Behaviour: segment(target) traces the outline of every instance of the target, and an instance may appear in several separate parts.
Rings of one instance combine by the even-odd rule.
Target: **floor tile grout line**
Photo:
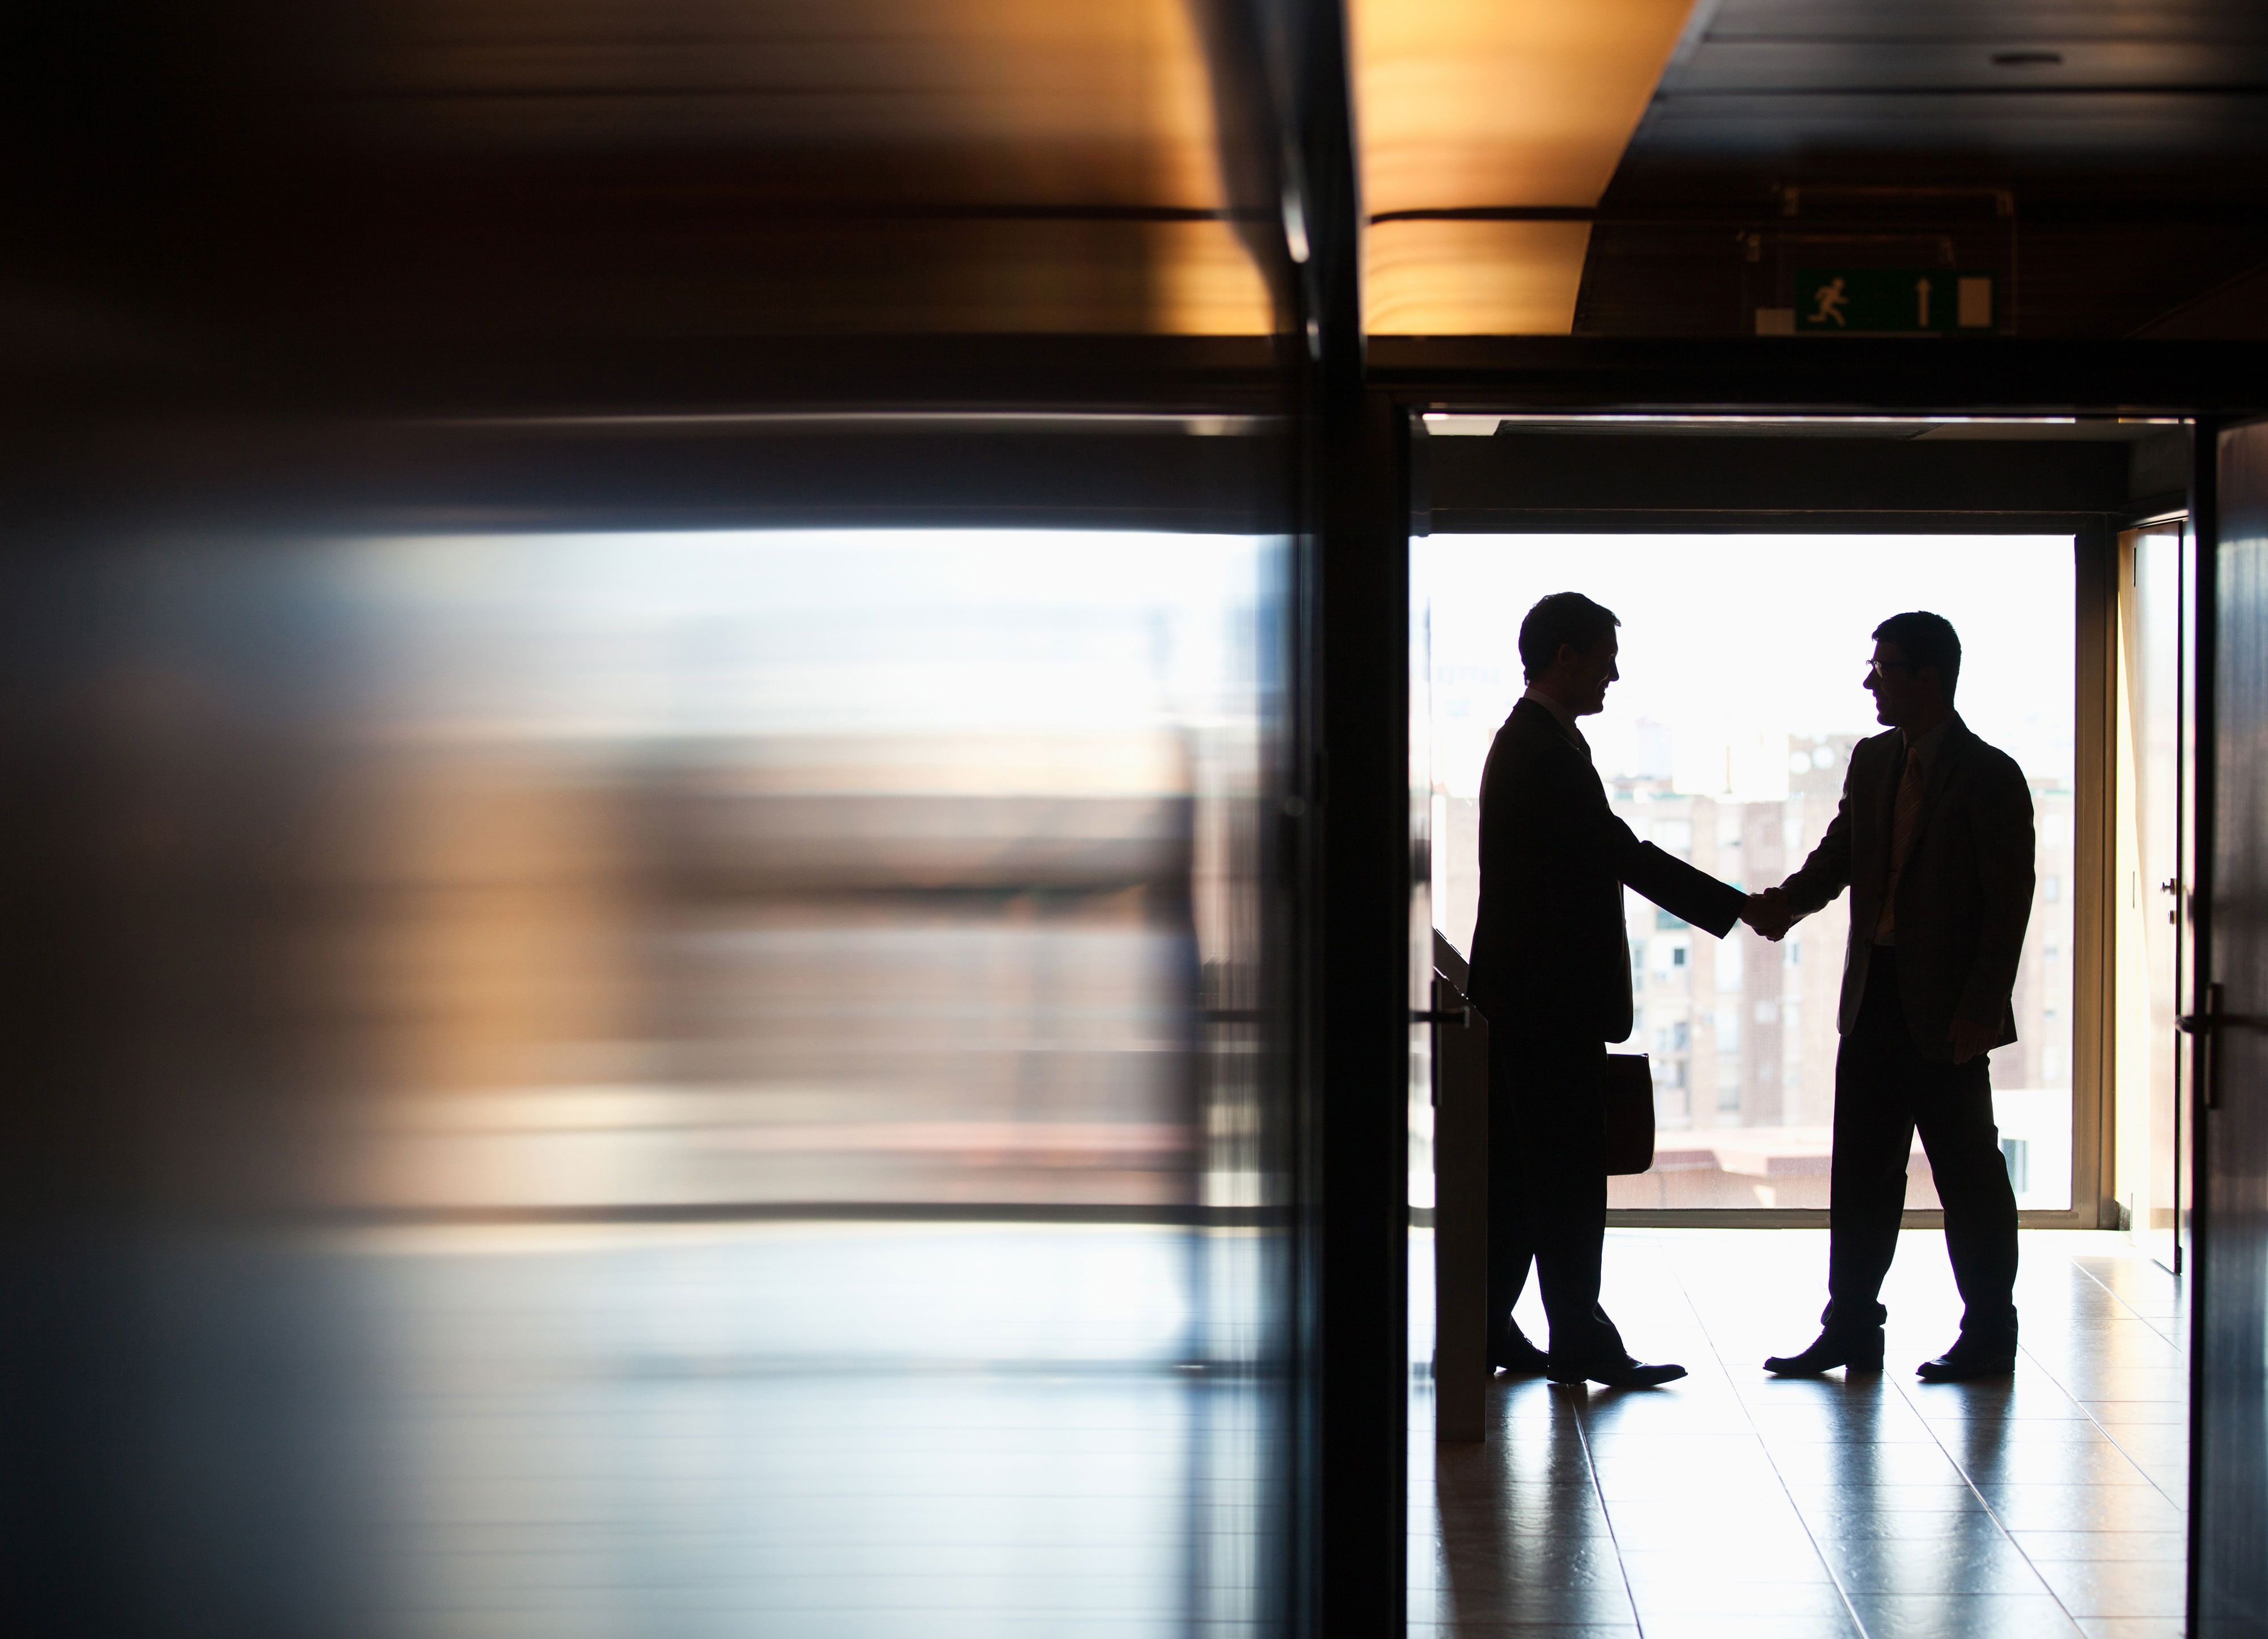
[[[2132,1462],[2147,1482],[2172,1505],[2186,1514],[2188,1506],[2186,1489],[2183,1497],[2177,1499],[2171,1495],[2149,1470],[2133,1458],[2117,1440],[2117,1436],[2095,1414],[2086,1403],[2070,1392],[2044,1363],[2027,1349],[2023,1351],[2038,1363],[2076,1405],[2092,1425],[2124,1456]],[[2094,1283],[2130,1315],[2155,1332],[2155,1326],[2145,1317],[2139,1315],[2115,1289],[2111,1288],[2093,1272],[2079,1263],[2075,1258],[2066,1255],[2073,1267]],[[2150,1425],[2158,1427],[2182,1426],[2186,1431],[2189,1426],[2186,1420],[2180,1425]],[[2171,1274],[2169,1271],[2167,1278],[2177,1283],[2183,1278]]]
[[[2064,1389],[2064,1394],[2073,1406],[2078,1406],[2088,1422],[2093,1424],[2097,1433],[2118,1448],[2118,1455],[2131,1462],[2134,1462],[2134,1471],[2141,1474],[2141,1478],[2150,1483],[2150,1489],[2155,1491],[2173,1506],[2185,1514],[2189,1511],[2189,1494],[2183,1493],[2180,1498],[2176,1498],[2166,1490],[2166,1486],[2157,1483],[2157,1476],[2134,1461],[2134,1454],[2124,1446],[2118,1446],[2118,1436],[2110,1430],[2087,1404],[2087,1400],[2082,1400],[2078,1394],[2073,1394],[2068,1387],[2064,1387],[2064,1380],[2056,1377],[2055,1371],[2051,1371],[2046,1362],[2037,1355],[2033,1355],[2029,1348],[2025,1348],[2025,1355],[2030,1355],[2036,1367],[2048,1373],[2048,1379],[2058,1389]],[[2115,1303],[2130,1314],[2134,1314],[2133,1318],[2145,1325],[2150,1325],[2150,1330],[2157,1330],[2143,1314],[2135,1314],[2133,1306],[2115,1292],[2111,1292],[2111,1287],[2097,1274],[2069,1253],[2064,1256],[2072,1266],[2097,1285],[2102,1288],[2102,1292],[2107,1292],[2111,1299],[2111,1303]],[[2180,1281],[2181,1276],[2175,1276],[2175,1274],[2169,1274],[2169,1281]],[[2153,1428],[2166,1428],[2166,1423],[2153,1423]],[[2179,1423],[2185,1430],[2189,1423]],[[2164,1332],[2158,1334],[2164,1335]]]
[[[1799,1519],[1817,1561],[1822,1563],[1856,1635],[1866,1635],[1868,1630],[1856,1610],[1856,1597],[1834,1563],[1823,1553],[1820,1531],[1796,1501],[1794,1489],[1777,1458],[1772,1438],[1754,1414],[1765,1406],[1761,1399],[1738,1392],[1723,1346],[1704,1312],[1705,1305],[1690,1283],[1699,1250],[1675,1233],[1634,1236],[1624,1230],[1617,1237],[1639,1242],[1643,1257],[1651,1256],[1654,1270],[1668,1274],[1697,1325],[1704,1343],[1718,1370],[1724,1387],[1734,1390],[1733,1399],[1741,1408],[1742,1436],[1761,1446]],[[2026,1565],[2036,1591],[2025,1597],[2036,1598],[2044,1591],[2071,1627],[2066,1629],[2076,1639],[2087,1630],[2073,1613],[2073,1602],[2062,1594],[2043,1569],[2065,1558],[2055,1552],[2055,1544],[2043,1542],[2036,1551],[2028,1549],[2012,1525],[2013,1513],[2004,1514],[1992,1497],[1984,1493],[1980,1480],[1971,1476],[1962,1458],[1955,1453],[1953,1435],[1970,1428],[1961,1418],[1942,1416],[1941,1408],[1953,1398],[1900,1379],[1890,1384],[1898,1390],[1898,1399],[1915,1415],[1928,1436],[1928,1443],[1948,1461],[1977,1502],[1982,1514],[2001,1533],[1999,1538]],[[1635,1598],[1635,1575],[1628,1565],[1629,1554],[1620,1543],[1620,1525],[1632,1523],[1627,1518],[1620,1518],[1607,1497],[1597,1450],[1591,1437],[1590,1419],[1602,1413],[1602,1404],[1587,1391],[1571,1401],[1580,1448],[1585,1459],[1586,1473],[1608,1529],[1610,1547],[1616,1557],[1618,1573],[1632,1613],[1629,1620],[1643,1635],[1649,1627]],[[2109,1444],[2139,1470],[2151,1490],[2170,1502],[2176,1499],[2121,1443],[2110,1426],[2087,1404],[2071,1384],[2066,1383],[2057,1369],[2028,1347],[2022,1355],[2076,1407],[2090,1437]],[[2058,1250],[2047,1253],[2050,1267],[2058,1259],[2069,1263],[2114,1302],[2115,1318],[2129,1318],[2150,1326],[2152,1333],[2161,1337],[2147,1317],[2136,1314],[2128,1299],[2109,1285],[2103,1275],[2079,1262],[2082,1251]],[[2001,1406],[1997,1420],[2009,1436],[2028,1425],[2011,1417],[2012,1406]],[[2037,1523],[2037,1530],[2069,1532],[2076,1522],[2059,1517]],[[2021,1500],[2021,1488],[2010,1488],[2012,1503]],[[1940,1415],[1924,1408],[1933,1399],[1940,1409]],[[2108,1530],[2142,1529],[2132,1524],[2126,1526],[2109,1525]],[[1698,1266],[1705,1270],[1712,1266],[1702,1257]],[[2085,1325],[2084,1314],[2070,1317]],[[2174,1426],[2150,1424],[2137,1428]],[[2137,1294],[2148,1302],[2149,1294]],[[2139,1497],[2139,1488],[2129,1495]],[[1728,1422],[1717,1425],[1729,1429]],[[2114,1264],[2110,1272],[2120,1272]]]
[[[2132,1318],[2155,1330],[2155,1324],[2151,1318],[2140,1315],[2117,1289],[2111,1288],[2092,1271],[2078,1262],[2076,1254],[2064,1254],[2072,1266],[2108,1295]],[[2178,1284],[2186,1278],[2167,1272],[2167,1279]],[[2161,1267],[2152,1259],[2153,1266]]]
[[[1582,1399],[1573,1406],[1575,1428],[1584,1455],[1586,1469],[1602,1510],[1631,1613],[1631,1620],[1639,1639],[1645,1639],[1645,1627],[1615,1525],[1613,1515],[1607,1502],[1585,1424],[1589,1396],[1586,1382],[1566,1385],[1569,1399],[1574,1400],[1579,1392]],[[1553,1384],[1554,1392],[1561,1385]]]
[[[1977,1497],[1984,1511],[2020,1557],[2023,1558],[2027,1565],[2070,1622],[2074,1632],[2083,1634],[2085,1630],[2080,1625],[2080,1620],[2041,1570],[2038,1563],[2027,1550],[1989,1498],[1985,1497],[1965,1466],[1946,1445],[1935,1425],[1922,1412],[1919,1404],[1914,1400],[1909,1385],[1901,1382],[1896,1385],[1900,1394],[1930,1433],[1931,1436],[1962,1478],[1963,1482]],[[2020,1351],[2033,1361],[2065,1396],[2080,1410],[2089,1422],[2108,1437],[2107,1432],[2084,1405],[2047,1367],[2020,1343]],[[2095,1277],[2078,1264],[2070,1254],[2063,1254],[2070,1264],[2092,1281]]]
[[[2147,1328],[2177,1350],[2183,1349],[2186,1345],[2165,1333],[2155,1318],[2141,1315],[2119,1292],[2111,1288],[2092,1271],[2079,1264],[2075,1255],[2066,1254],[2073,1267],[2098,1287],[2132,1318]],[[2186,1278],[2167,1271],[2166,1278],[2179,1286]],[[2163,1268],[2152,1258],[2153,1267]],[[2186,1310],[2182,1318],[2186,1319]]]
[[[2171,1505],[2186,1513],[2186,1499],[2175,1499],[2146,1467],[2121,1445],[2113,1433],[2062,1380],[2047,1363],[2020,1342],[2020,1351],[2035,1363],[2080,1412],[2089,1424],[2141,1473],[2145,1481]],[[2075,1255],[2066,1253],[2065,1258],[2071,1266],[2094,1283],[2137,1319],[2147,1324],[2146,1318],[2135,1313],[2118,1294],[2078,1261]]]
[[[1794,1495],[1769,1443],[1765,1442],[1745,1398],[1735,1395],[1743,1416],[1765,1456],[1822,1568],[1825,1570],[1851,1621],[1852,1630],[1866,1639],[1872,1639],[1839,1574],[1821,1548],[1818,1539]],[[1677,1288],[1729,1387],[1732,1377],[1715,1338],[1685,1281],[1683,1274],[1674,1257],[1663,1254]]]
[[[2083,1418],[2135,1468],[2147,1486],[2174,1507],[2186,1513],[2186,1502],[2172,1496],[2147,1469],[2119,1443],[2117,1436],[2070,1388],[2060,1380],[2043,1360],[2020,1344],[2021,1353],[2038,1366],[2080,1413]],[[2176,1426],[2158,1424],[2150,1427]]]
[[[2177,1351],[2182,1351],[2182,1344],[2172,1337],[2167,1337],[2163,1330],[2159,1330],[2159,1324],[2125,1301],[2125,1297],[2095,1271],[2080,1262],[2073,1253],[2064,1253],[2071,1263],[2071,1266],[2095,1283],[2110,1302],[2124,1310],[2129,1318],[2149,1328],[2160,1337],[2166,1337],[2166,1346]],[[2179,1286],[2183,1277],[2169,1272],[2165,1276]],[[2160,1266],[2153,1257],[2153,1266]]]
[[[1921,1412],[1919,1405],[1913,1400],[1910,1387],[1902,1382],[1896,1385],[1899,1393],[1929,1431],[1932,1439],[1943,1453],[2008,1545],[2023,1560],[2042,1587],[2056,1603],[2075,1631],[2080,1633],[2079,1620],[2068,1608],[2001,1515],[1977,1485],[1964,1466],[1946,1445],[1937,1429]]]

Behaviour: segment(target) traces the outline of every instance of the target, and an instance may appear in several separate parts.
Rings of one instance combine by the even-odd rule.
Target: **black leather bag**
[[[1642,1174],[1653,1165],[1655,1138],[1655,1117],[1649,1060],[1646,1054],[1608,1054],[1604,1099],[1606,1170],[1609,1176]]]

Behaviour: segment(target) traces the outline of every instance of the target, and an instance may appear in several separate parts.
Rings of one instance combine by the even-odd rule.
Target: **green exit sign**
[[[1793,326],[1796,332],[1815,334],[1990,332],[1994,325],[1994,279],[1989,275],[1946,269],[1907,269],[1872,268],[1850,269],[1799,269],[1795,275]]]

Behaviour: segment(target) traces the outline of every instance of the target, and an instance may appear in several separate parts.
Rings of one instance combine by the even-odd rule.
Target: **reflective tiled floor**
[[[117,1473],[137,1537],[107,1560],[125,1615],[71,1628],[0,1620],[0,1631],[423,1639],[1218,1639],[1264,1630],[1278,1525],[1272,1392],[1256,1363],[1259,1237],[1160,1226],[821,1222],[740,1224],[471,1226],[357,1229],[280,1247],[219,1237],[154,1254],[150,1281],[166,1301],[112,1357],[156,1362],[155,1369],[91,1373],[83,1396],[48,1395],[47,1438],[103,1475]]]
[[[1567,1391],[1533,1378],[1498,1382],[1488,1443],[1435,1446],[1430,1399],[1412,1406],[1410,1634],[1627,1639],[1917,1639],[1937,1635],[1999,1639],[2174,1639],[2182,1630],[2186,1454],[2186,1334],[2181,1284],[2117,1235],[2029,1230],[2019,1289],[2023,1351],[2013,1382],[1924,1385],[1911,1369],[1953,1340],[1960,1309],[1938,1231],[1908,1231],[1888,1288],[1889,1367],[1881,1376],[1778,1381],[1760,1370],[1765,1355],[1796,1350],[1815,1335],[1826,1256],[1824,1233],[1777,1230],[1616,1230],[1609,1237],[1606,1303],[1640,1357],[1684,1362],[1691,1377],[1659,1392]],[[1542,1315],[1521,1314],[1540,1340]]]
[[[578,1247],[569,1235],[533,1233],[512,1252],[468,1236],[443,1259],[413,1244],[400,1261],[387,1305],[416,1341],[394,1444],[417,1479],[418,1531],[394,1584],[411,1632],[527,1636],[636,1634],[662,1639],[946,1639],[1073,1634],[1110,1639],[1246,1632],[1257,1594],[1256,1509],[1265,1497],[1251,1372],[1199,1369],[1241,1315],[1199,1310],[1194,1274],[1232,1297],[1238,1273],[1188,1231],[1145,1226],[819,1224],[632,1232]]]

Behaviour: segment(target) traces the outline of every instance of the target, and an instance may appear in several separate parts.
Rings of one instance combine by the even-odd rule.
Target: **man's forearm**
[[[1837,874],[1815,870],[1809,862],[1784,880],[1779,887],[1787,897],[1789,910],[1798,918],[1813,914],[1831,902],[1848,885],[1846,878]]]
[[[1845,790],[1830,824],[1802,865],[1782,882],[1779,889],[1786,896],[1788,910],[1797,918],[1813,913],[1829,903],[1849,884],[1851,874],[1851,796],[1847,779]]]
[[[1659,906],[1720,938],[1739,922],[1746,897],[1738,890],[1647,843],[1635,850],[1629,860],[1622,880]]]

